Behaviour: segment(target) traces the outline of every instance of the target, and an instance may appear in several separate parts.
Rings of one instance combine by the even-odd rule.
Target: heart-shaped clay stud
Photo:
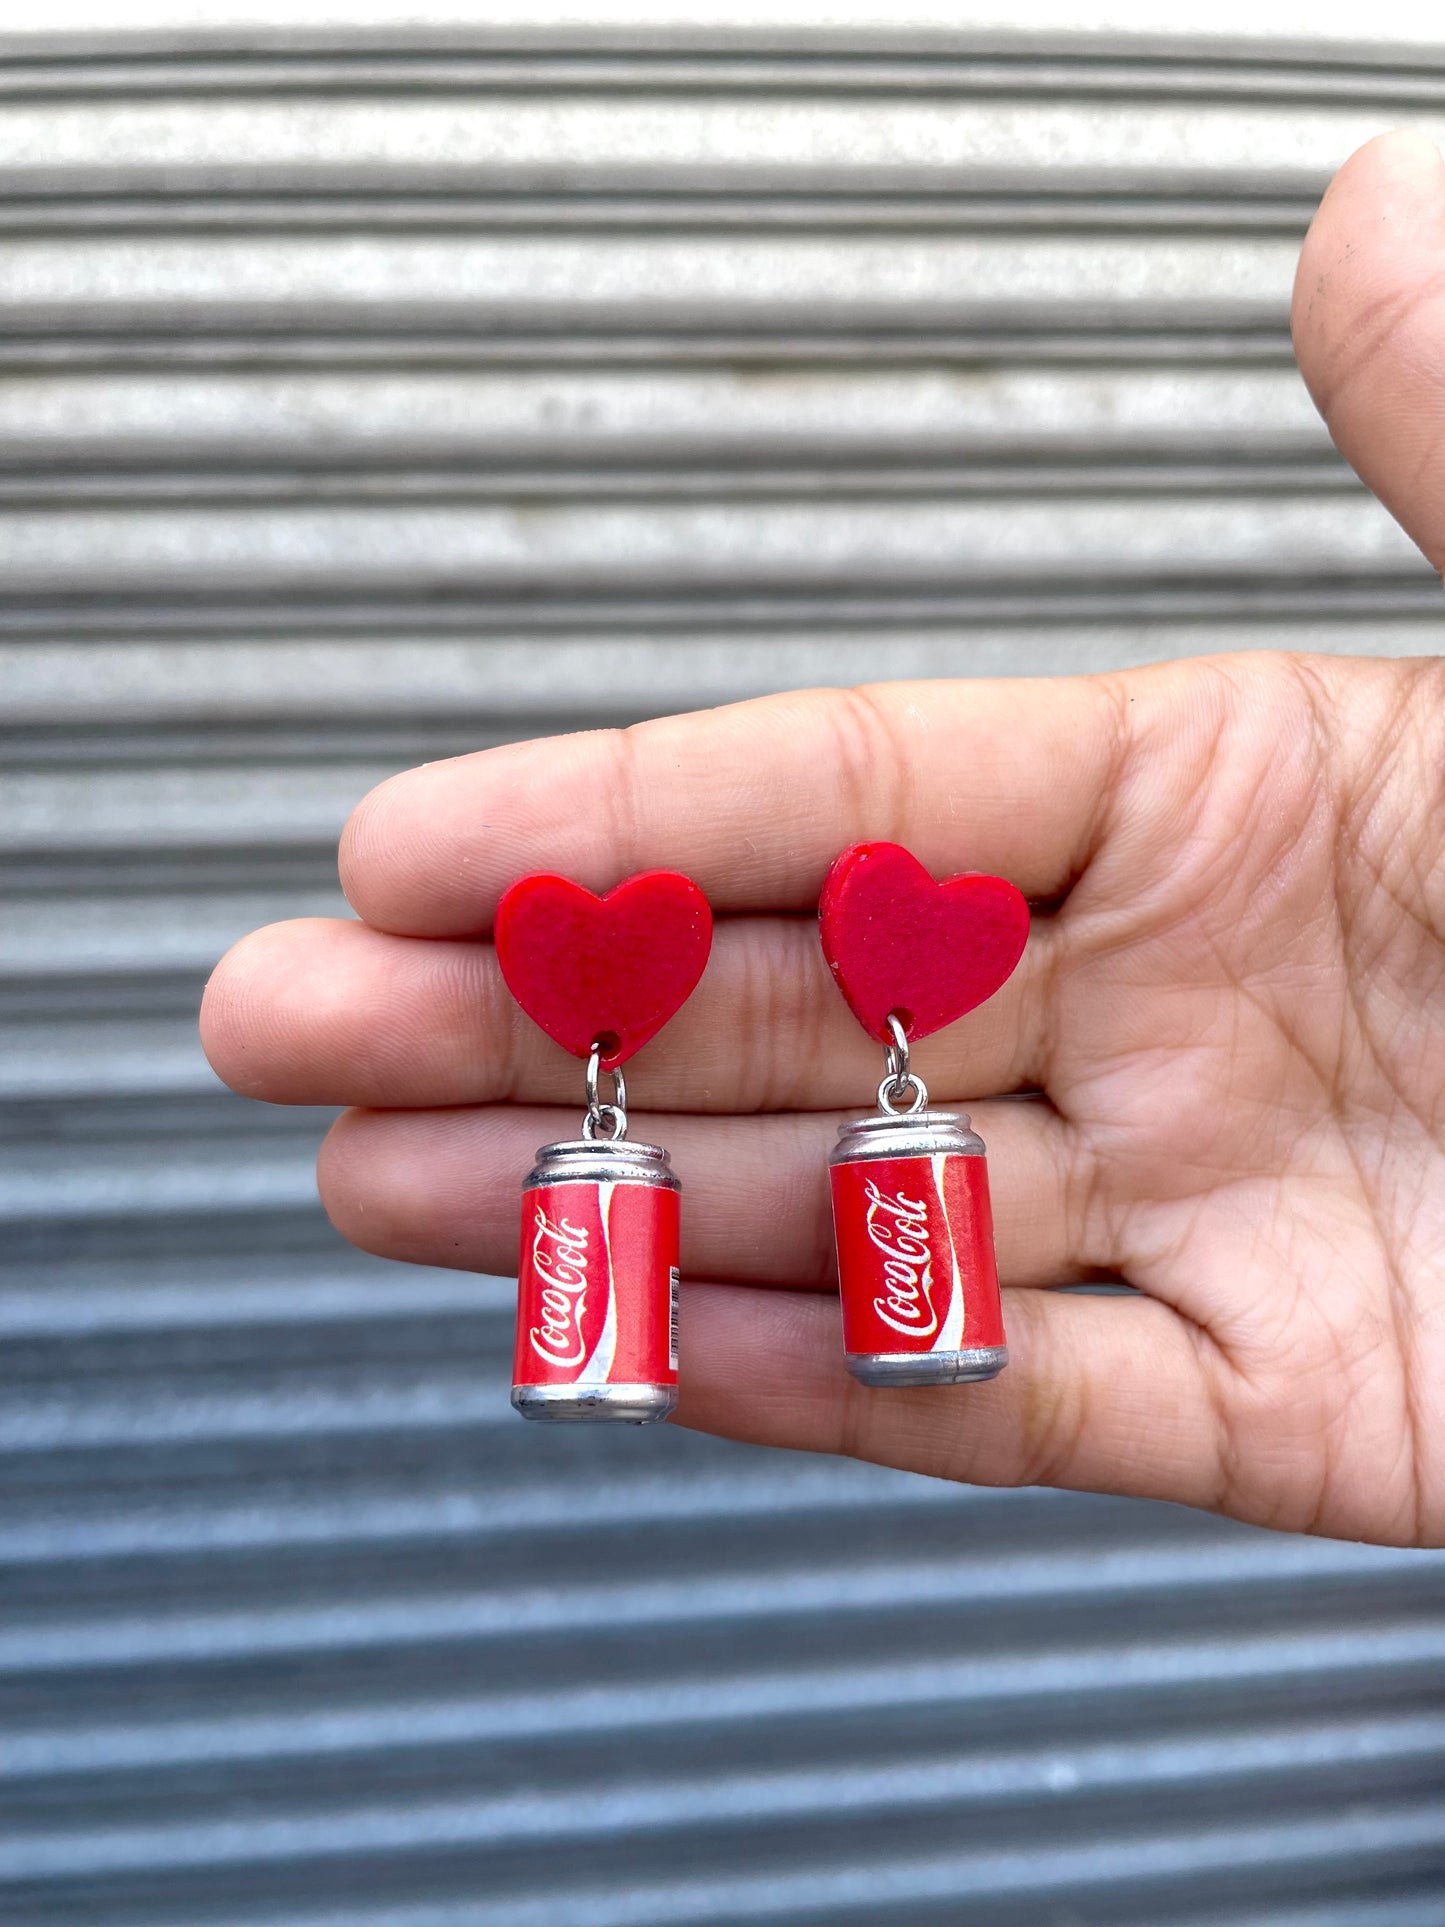
[[[962,874],[938,883],[910,852],[893,843],[864,843],[843,851],[829,870],[820,901],[821,940],[825,956],[842,993],[863,1028],[878,1041],[889,1042],[888,1016],[899,1011],[907,1036],[916,1040],[948,1025],[992,996],[1012,974],[1023,952],[1029,931],[1029,909],[1023,894],[1008,880],[988,874]]]
[[[607,1040],[600,1062],[608,1070],[625,1062],[675,1014],[699,982],[711,950],[711,908],[699,887],[680,873],[658,870],[635,874],[601,898],[569,878],[547,873],[530,874],[513,884],[501,897],[494,924],[495,949],[503,976],[518,1005],[551,1037],[576,1057],[587,1058],[597,1038]]]

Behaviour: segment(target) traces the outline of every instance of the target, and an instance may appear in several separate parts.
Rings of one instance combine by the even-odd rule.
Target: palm
[[[347,1235],[387,1255],[506,1271],[515,1263],[516,1183],[537,1143],[573,1130],[578,1069],[513,1010],[486,940],[498,892],[524,869],[559,868],[598,889],[653,863],[687,870],[724,914],[704,986],[638,1062],[634,1086],[685,1181],[686,1297],[682,1420],[757,1441],[854,1452],[921,1470],[986,1481],[1052,1481],[1182,1499],[1277,1525],[1399,1541],[1445,1531],[1445,1457],[1427,1408],[1445,1374],[1439,1129],[1445,1061],[1432,1021],[1445,961],[1433,869],[1445,679],[1407,666],[1234,659],[1093,682],[954,684],[804,694],[567,742],[526,744],[412,772],[374,791],[348,828],[342,874],[364,923],[297,923],[258,933],[227,958],[207,996],[207,1048],[236,1087],[278,1101],[351,1103],[322,1155],[323,1196]],[[940,1391],[865,1392],[842,1371],[822,1166],[838,1111],[866,1107],[881,1068],[829,982],[809,913],[830,857],[864,836],[903,841],[934,871],[1001,870],[1043,904],[1023,966],[998,998],[918,1051],[935,1100],[965,1100],[989,1144],[1012,1365],[994,1384]],[[1103,1276],[1138,1288],[1112,1297],[1042,1289]],[[1329,356],[1328,305],[1316,307],[1319,357]]]
[[[1136,765],[1134,796],[1115,797],[1112,833],[1069,898],[1054,934],[1069,963],[1061,974],[1047,1082],[1086,1175],[1078,1190],[1080,1256],[1119,1271],[1185,1323],[1201,1385],[1178,1372],[1173,1397],[1188,1400],[1189,1430],[1213,1425],[1208,1451],[1194,1447],[1190,1496],[1271,1525],[1410,1539],[1440,1527],[1441,1455],[1432,1465],[1422,1406],[1445,1358],[1438,1333],[1445,1308],[1439,1270],[1444,1166],[1437,1130],[1445,1094],[1445,1056],[1433,1026],[1445,963],[1421,881],[1430,866],[1425,793],[1432,727],[1445,718],[1445,688],[1433,670],[1250,662],[1187,670],[1190,722],[1170,721],[1168,766]],[[1189,1450],[1168,1424],[1157,1441]],[[1323,719],[1352,717],[1343,737]]]

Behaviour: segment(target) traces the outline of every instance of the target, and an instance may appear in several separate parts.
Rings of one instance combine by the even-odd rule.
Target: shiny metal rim
[[[839,1126],[838,1139],[828,1159],[832,1167],[859,1161],[902,1157],[947,1155],[982,1156],[986,1150],[982,1140],[971,1128],[969,1114],[930,1110],[896,1117],[877,1113],[847,1121]]]
[[[594,1387],[524,1385],[514,1386],[510,1397],[514,1407],[524,1418],[555,1422],[611,1422],[641,1424],[664,1420],[677,1405],[676,1387],[642,1384],[612,1384]]]
[[[1007,1346],[934,1354],[906,1353],[846,1354],[848,1372],[861,1382],[876,1388],[899,1387],[919,1387],[982,1382],[997,1376],[1008,1364]]]
[[[591,1181],[619,1183],[678,1191],[682,1188],[663,1147],[631,1141],[577,1139],[540,1146],[535,1154],[534,1164],[523,1183],[526,1190]]]

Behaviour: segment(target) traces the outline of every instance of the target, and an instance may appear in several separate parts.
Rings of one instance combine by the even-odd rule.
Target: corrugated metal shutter
[[[994,1495],[668,1434],[538,1435],[507,1411],[505,1284],[378,1265],[341,1251],[312,1204],[316,1114],[268,1113],[221,1094],[197,1054],[192,1013],[207,964],[253,922],[336,906],[331,846],[347,808],[382,773],[438,752],[813,680],[1101,665],[1230,645],[1405,651],[1440,648],[1439,585],[1333,456],[1291,367],[1284,311],[1296,244],[1325,174],[1359,138],[1402,117],[1445,128],[1445,56],[1029,41],[527,41],[411,35],[66,41],[0,60],[0,620],[4,633],[4,1158],[0,1918],[113,1927],[608,1927],[608,1923],[1227,1923],[1239,1927],[1415,1927],[1445,1922],[1441,1560],[1272,1537],[1166,1509],[1036,1493]]]

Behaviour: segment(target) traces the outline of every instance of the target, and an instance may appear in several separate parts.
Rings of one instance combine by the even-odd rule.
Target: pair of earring
[[[699,886],[677,872],[651,871],[632,877],[601,898],[562,876],[535,873],[511,885],[498,906],[494,941],[503,978],[522,1009],[555,1041],[586,1063],[586,1112],[579,1138],[541,1147],[524,1188],[512,1405],[529,1419],[602,1419],[638,1423],[666,1417],[676,1404],[680,1186],[664,1148],[628,1141],[624,1063],[672,1017],[699,983],[710,953],[713,916]],[[910,1065],[910,1043],[950,1024],[993,994],[1016,968],[1028,937],[1029,911],[1021,892],[1001,877],[967,873],[938,884],[911,854],[896,844],[865,842],[842,852],[827,874],[819,909],[823,951],[839,989],[864,1030],[886,1049],[876,1113],[843,1124],[829,1161],[847,1369],[871,1387],[954,1384],[994,1377],[1007,1363],[983,1143],[963,1114],[930,1110],[926,1088]]]

